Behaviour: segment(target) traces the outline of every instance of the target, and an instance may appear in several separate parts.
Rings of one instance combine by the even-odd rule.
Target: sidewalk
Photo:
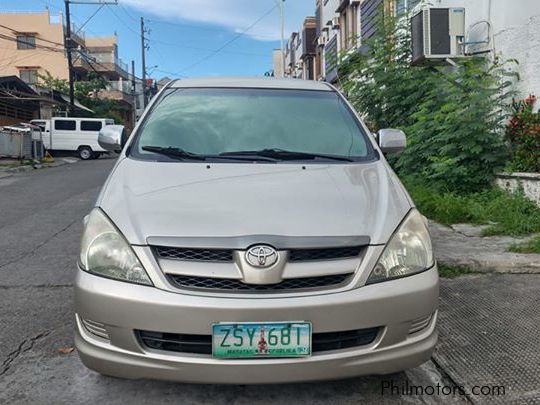
[[[477,272],[520,273],[533,273],[540,274],[540,254],[524,254],[508,252],[508,248],[511,244],[527,241],[531,236],[523,238],[515,238],[507,236],[480,237],[480,233],[483,227],[464,224],[453,225],[452,227],[446,226],[430,221],[429,226],[436,258],[439,264],[455,267],[464,267]]]
[[[436,257],[439,264],[470,269],[479,274],[463,275],[454,279],[441,279],[441,287],[438,326],[439,332],[439,343],[432,358],[432,365],[441,378],[451,385],[464,387],[466,395],[458,398],[452,396],[432,398],[432,403],[446,403],[450,400],[465,399],[475,404],[495,403],[506,404],[540,403],[540,375],[539,371],[540,357],[537,349],[540,345],[538,330],[540,323],[540,303],[538,292],[540,284],[540,254],[519,254],[506,251],[510,245],[525,241],[532,237],[516,238],[505,236],[481,237],[482,226],[463,224],[446,226],[430,221],[429,226]],[[478,392],[482,388],[486,393],[490,391],[488,395]]]

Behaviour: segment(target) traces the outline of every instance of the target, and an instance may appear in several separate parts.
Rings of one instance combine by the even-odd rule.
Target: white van
[[[49,120],[41,119],[32,120],[31,123],[41,127],[43,132],[43,144],[47,150],[56,151],[71,151],[76,152],[81,159],[86,160],[99,157],[99,155],[108,152],[98,145],[98,135],[100,130],[105,126],[110,125],[114,125],[114,120],[102,118],[83,118],[61,117],[54,117]]]

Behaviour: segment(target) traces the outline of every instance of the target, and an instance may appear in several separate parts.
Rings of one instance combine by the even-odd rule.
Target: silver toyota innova
[[[105,375],[202,383],[274,383],[334,379],[369,374],[386,374],[416,366],[428,360],[437,340],[436,323],[439,279],[426,223],[383,155],[398,152],[406,145],[403,132],[386,128],[373,135],[341,94],[328,83],[301,80],[212,78],[175,81],[166,86],[154,99],[128,140],[120,126],[106,126],[99,135],[102,148],[122,151],[90,214],[86,217],[75,287],[76,346],[84,365]]]

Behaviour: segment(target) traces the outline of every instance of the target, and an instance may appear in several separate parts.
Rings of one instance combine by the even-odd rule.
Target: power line
[[[53,41],[48,40],[43,38],[36,38],[38,37],[34,38],[39,41],[40,41],[53,44],[58,46],[63,47],[64,45],[60,43]],[[11,31],[17,33],[18,31],[17,29],[0,24],[0,27]]]
[[[101,4],[99,8],[82,24],[77,31],[76,34],[82,31],[82,30],[93,17],[107,4],[104,3],[102,4]]]
[[[7,35],[3,34],[0,33],[0,38],[6,40],[13,42],[15,42],[18,44],[22,44],[30,46],[34,48],[43,49],[44,49],[55,52],[64,52],[64,48],[55,48],[48,46],[37,44],[36,43],[23,40],[16,37],[11,37]]]
[[[261,21],[278,7],[277,3],[269,10],[250,25],[221,46],[213,51],[209,54],[192,64],[180,70],[180,72],[184,72],[189,70],[195,67],[214,56],[241,37],[247,32]]]

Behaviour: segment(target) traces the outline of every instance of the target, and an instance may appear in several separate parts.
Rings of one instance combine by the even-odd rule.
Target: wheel
[[[91,148],[87,146],[83,146],[78,149],[78,151],[79,157],[83,160],[88,160],[92,158],[93,156],[93,152]]]

